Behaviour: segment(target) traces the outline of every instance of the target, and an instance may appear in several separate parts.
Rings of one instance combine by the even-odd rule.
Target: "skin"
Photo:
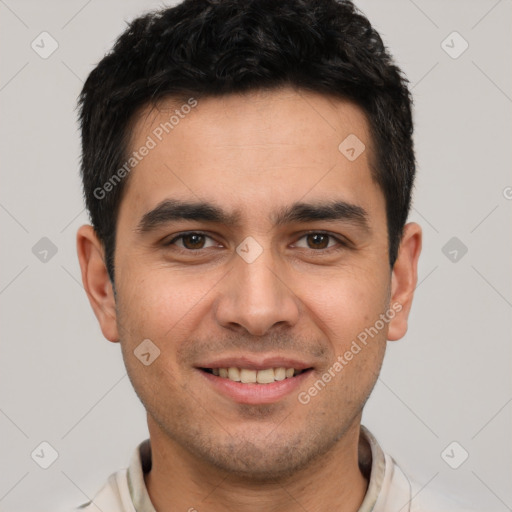
[[[346,512],[358,510],[369,483],[357,465],[366,447],[359,444],[359,428],[363,407],[377,379],[388,340],[398,340],[406,333],[408,316],[417,280],[417,264],[421,248],[421,229],[416,223],[407,223],[394,269],[389,267],[385,199],[371,175],[371,142],[367,121],[360,108],[346,101],[288,88],[277,90],[203,99],[132,171],[120,206],[115,253],[115,296],[105,268],[103,247],[91,226],[81,226],[76,239],[84,286],[106,339],[120,343],[130,380],[147,411],[153,466],[145,481],[152,501],[157,511],[189,510],[293,511],[300,505],[311,512],[333,509]],[[273,404],[240,404],[216,391],[196,367],[199,361],[240,354],[282,355],[308,362],[313,369],[297,390]],[[239,225],[187,220],[170,221],[144,233],[137,229],[142,217],[165,199],[213,202],[228,212],[239,211]],[[345,201],[366,210],[368,229],[351,220],[320,220],[274,225],[271,214],[294,203],[332,200]],[[308,390],[349,347],[358,334],[371,325],[394,304],[400,304],[401,310],[308,404],[299,403],[296,393]],[[157,109],[146,108],[139,115],[132,136],[132,149],[140,148],[155,128],[179,106],[169,98]],[[337,148],[350,133],[365,143],[367,149],[352,163]],[[150,339],[160,349],[160,356],[147,367],[132,354],[143,339]],[[235,250],[247,236],[253,236],[264,252],[249,264]],[[179,240],[173,245],[164,245],[185,231],[201,231],[207,238]],[[334,238],[311,239],[306,232],[326,232],[348,243],[344,247]]]

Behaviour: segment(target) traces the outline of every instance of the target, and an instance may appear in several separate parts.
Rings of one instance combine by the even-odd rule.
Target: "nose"
[[[296,324],[299,318],[299,299],[292,291],[293,283],[288,282],[287,276],[282,265],[278,265],[270,249],[265,249],[254,261],[249,262],[237,254],[234,255],[233,268],[220,283],[219,294],[215,307],[216,318],[219,325],[232,330],[239,330],[244,329],[249,333],[256,336],[263,336],[276,326],[283,327],[291,327]]]

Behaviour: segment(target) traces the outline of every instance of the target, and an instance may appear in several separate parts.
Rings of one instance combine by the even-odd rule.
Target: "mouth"
[[[249,404],[253,405],[262,404],[276,403],[286,398],[294,392],[298,393],[300,388],[305,386],[305,382],[313,373],[313,367],[298,368],[283,366],[256,367],[221,366],[217,367],[197,367],[199,374],[204,377],[206,383],[213,391],[239,404]]]
[[[297,376],[312,369],[313,368],[300,369],[281,367],[260,369],[258,370],[249,368],[229,367],[223,368],[198,368],[202,371],[217,377],[244,384],[260,384],[265,385],[286,380]]]

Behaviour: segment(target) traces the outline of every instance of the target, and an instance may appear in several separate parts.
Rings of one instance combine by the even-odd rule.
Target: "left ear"
[[[417,283],[417,267],[422,245],[422,231],[420,226],[415,223],[409,223],[404,226],[403,234],[400,245],[398,255],[392,270],[390,307],[397,312],[394,318],[390,321],[387,338],[390,341],[395,341],[400,339],[406,334],[408,326],[408,318],[412,303],[414,293]]]

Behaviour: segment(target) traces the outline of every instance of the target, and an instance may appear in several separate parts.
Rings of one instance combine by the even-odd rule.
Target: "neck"
[[[270,509],[276,512],[292,512],[300,508],[309,512],[319,512],[332,509],[342,512],[356,512],[364,498],[369,482],[359,468],[359,458],[369,448],[359,444],[360,415],[353,424],[339,440],[332,450],[291,476],[271,482],[255,482],[230,473],[222,472],[198,459],[166,436],[155,423],[148,419],[151,443],[152,461],[151,471],[145,475],[146,486],[152,503],[158,512],[170,512],[175,510],[198,511],[207,508],[209,512],[217,512],[234,509],[243,512],[266,512]]]

